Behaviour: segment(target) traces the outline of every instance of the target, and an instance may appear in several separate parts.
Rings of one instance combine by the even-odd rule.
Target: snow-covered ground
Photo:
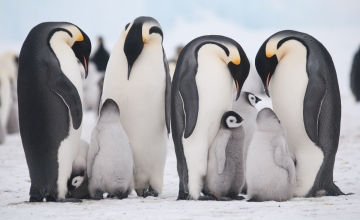
[[[174,147],[171,136],[168,145],[168,155],[165,170],[163,193],[157,198],[149,197],[144,199],[136,196],[134,192],[128,199],[121,200],[113,199],[106,199],[99,201],[85,200],[81,203],[28,203],[29,196],[30,180],[21,140],[19,135],[8,136],[4,144],[0,145],[0,219],[42,219],[46,218],[59,219],[117,219],[121,218],[130,219],[212,219],[216,218],[233,219],[257,219],[261,218],[272,219],[302,219],[306,218],[321,219],[360,219],[360,168],[357,164],[360,159],[360,104],[356,104],[349,92],[348,79],[353,55],[360,43],[360,28],[338,28],[336,29],[316,30],[307,29],[299,30],[309,33],[322,42],[331,54],[337,69],[342,99],[342,122],[340,142],[334,170],[334,179],[342,191],[346,193],[352,192],[354,195],[334,197],[308,198],[295,198],[289,201],[280,203],[276,202],[250,203],[243,201],[220,202],[214,201],[176,201],[178,189],[178,180]],[[185,43],[198,36],[206,34],[221,34],[234,38],[242,45],[250,60],[254,60],[258,49],[265,39],[278,30],[268,30],[256,31],[244,30],[228,22],[209,19],[207,23],[190,22],[179,21],[172,31],[165,34],[164,45],[169,56],[176,45]],[[84,116],[83,132],[82,137],[89,141],[92,130],[96,122],[95,113],[87,112]],[[270,100],[266,97],[260,96],[263,101],[259,103],[259,108],[270,105]],[[0,46],[10,46],[5,42],[0,42]],[[15,44],[12,48],[18,49],[21,47]]]

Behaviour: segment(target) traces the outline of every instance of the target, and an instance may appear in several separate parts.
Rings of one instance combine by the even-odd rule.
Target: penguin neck
[[[278,59],[278,63],[279,62],[286,56],[304,56],[303,52],[304,50],[304,45],[298,41],[296,40],[288,40],[278,49],[276,55]],[[306,57],[306,54],[305,55]]]
[[[202,58],[206,56],[206,60],[211,60],[211,62],[209,61],[208,63],[212,63],[212,65],[218,63],[218,64],[227,66],[225,59],[227,57],[224,50],[218,46],[214,44],[206,44],[200,48],[198,52],[198,61],[200,56]]]

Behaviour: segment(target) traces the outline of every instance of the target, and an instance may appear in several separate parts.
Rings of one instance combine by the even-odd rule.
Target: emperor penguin
[[[171,83],[168,65],[165,53],[162,45],[163,39],[163,33],[159,23],[154,18],[148,17],[138,17],[133,21],[126,25],[112,51],[106,70],[101,101],[100,108],[105,101],[110,98],[116,102],[121,112],[120,117],[121,123],[129,139],[132,149],[135,167],[135,189],[138,196],[158,196],[162,191],[164,170],[167,151],[167,146],[168,134],[170,131],[170,93]]]
[[[82,86],[81,75],[77,60],[81,61],[87,73],[87,65],[91,49],[91,43],[88,37],[79,27],[67,22],[45,22],[34,27],[29,33],[22,46],[19,58],[18,89],[18,96],[20,131],[22,141],[29,170],[31,182],[30,193],[30,202],[41,202],[45,196],[46,201],[75,201],[71,199],[65,199],[67,192],[67,182],[71,175],[73,162],[77,154],[81,134],[83,113],[82,108]]]
[[[247,193],[250,202],[259,202],[272,200],[282,202],[290,199],[293,197],[296,186],[296,177],[294,160],[294,156],[289,151],[286,141],[284,128],[274,112],[268,108],[264,108],[259,113],[256,120],[257,120],[258,129],[253,136],[248,152],[248,157],[246,163],[246,180],[248,184]]]
[[[69,197],[81,199],[90,198],[89,194],[88,185],[88,179],[86,170],[87,164],[87,156],[89,148],[89,143],[82,139],[81,139],[77,155],[73,163],[72,168],[72,172],[70,178],[67,183],[67,185],[69,193]]]
[[[247,56],[239,44],[230,38],[218,35],[200,36],[187,44],[181,52],[177,63],[172,84],[171,99],[171,109],[172,133],[177,160],[177,168],[180,181],[178,200],[198,199],[203,186],[203,178],[206,174],[209,148],[220,128],[220,122],[224,113],[232,109],[234,85],[237,91],[236,99],[238,99],[242,87],[248,75],[250,66]]]
[[[360,100],[360,47],[359,49],[355,55],[354,56],[351,70],[350,79],[350,84],[351,90],[354,95],[357,102],[359,102]]]
[[[10,52],[6,52],[0,56],[0,115],[2,123],[3,128],[5,132],[10,134],[14,133],[19,132],[18,110],[17,99],[17,82],[18,62],[18,58],[15,53],[8,51]]]
[[[239,200],[246,199],[239,195],[244,184],[245,180],[244,148],[245,134],[244,128],[242,126],[243,118],[234,111],[229,111],[224,114],[221,120],[221,126],[209,150],[209,156],[206,176],[204,182],[204,194],[207,195],[213,196],[218,200],[226,201],[234,199]]]
[[[320,42],[308,34],[290,30],[285,30],[276,33],[268,38],[261,46],[256,57],[256,68],[265,88],[267,96],[271,97],[273,109],[285,128],[290,152],[295,155],[297,163],[296,169],[297,185],[295,195],[299,197],[330,196],[345,195],[333,182],[333,172],[336,152],[338,148],[341,116],[341,102],[336,71],[330,54]]]
[[[250,92],[244,91],[242,91],[239,98],[236,102],[234,94],[233,111],[234,111],[245,119],[242,124],[242,126],[245,131],[244,155],[243,160],[244,158],[244,163],[246,166],[246,161],[248,149],[253,135],[257,128],[256,120],[258,112],[258,111],[255,106],[261,99],[256,96],[252,93]],[[246,195],[246,181],[242,189],[242,193]]]
[[[121,124],[119,115],[121,113],[115,101],[111,99],[107,99],[103,104],[97,124],[92,132],[90,146],[87,157],[87,173],[89,180],[89,187],[90,197],[96,200],[103,199],[103,193],[107,192],[110,195],[115,196],[120,199],[127,198],[133,188],[134,179],[133,181],[134,165],[129,140]]]

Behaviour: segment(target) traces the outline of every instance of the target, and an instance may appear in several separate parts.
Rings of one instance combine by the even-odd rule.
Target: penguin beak
[[[250,64],[248,60],[243,57],[241,63],[236,64],[232,62],[230,62],[228,63],[228,67],[233,78],[236,86],[236,91],[237,93],[235,101],[237,101],[240,95],[241,90],[244,83],[249,73],[250,68]]]
[[[270,79],[270,74],[269,72],[266,80],[265,91],[265,92],[268,97],[270,97],[268,89],[268,87]]]
[[[83,66],[85,70],[85,78],[87,78],[88,72],[88,63],[91,50],[91,44],[90,39],[82,31],[83,39],[82,41],[77,41],[73,44],[72,49],[75,55],[80,62]]]
[[[262,101],[261,99],[255,96],[256,100],[255,99],[255,103],[259,103],[257,102]]]

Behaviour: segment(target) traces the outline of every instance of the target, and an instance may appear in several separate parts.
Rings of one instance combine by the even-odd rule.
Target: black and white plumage
[[[80,143],[77,155],[73,162],[71,175],[67,183],[69,193],[69,197],[73,198],[82,199],[89,198],[88,181],[87,173],[86,169],[87,165],[87,156],[89,148],[89,143],[84,140],[80,140]]]
[[[18,93],[20,132],[31,179],[30,202],[40,202],[45,197],[47,201],[70,201],[64,199],[67,192],[67,182],[71,174],[73,160],[76,156],[79,144],[82,127],[82,86],[81,75],[78,65],[78,60],[83,64],[86,71],[91,48],[90,40],[82,30],[73,24],[64,22],[46,22],[36,26],[31,30],[22,46],[19,58]]]
[[[127,198],[133,189],[134,179],[134,166],[132,152],[130,147],[129,140],[120,122],[120,112],[116,102],[111,99],[107,99],[103,104],[96,127],[92,130],[90,146],[87,157],[87,172],[88,176],[90,197],[96,200],[102,199],[105,192],[120,199]]]
[[[245,182],[245,171],[244,150],[245,132],[242,125],[243,119],[236,112],[230,111],[224,114],[221,121],[221,126],[209,150],[209,156],[206,176],[204,182],[204,189],[203,191],[205,195],[213,196],[218,200],[223,200],[225,201],[234,199],[240,200],[245,198],[239,195]]]
[[[360,100],[360,48],[354,56],[351,70],[350,77],[350,84],[351,90],[354,95],[357,102],[359,102]]]
[[[244,118],[242,125],[245,131],[244,155],[244,163],[246,166],[246,161],[248,149],[254,133],[256,131],[257,127],[256,120],[258,112],[257,108],[255,107],[258,102],[262,100],[256,96],[252,93],[251,92],[243,91],[243,93],[242,91],[238,100],[234,100],[233,105],[233,111],[240,115]],[[245,184],[242,190],[242,193],[246,194],[246,181]]]
[[[289,149],[296,157],[297,188],[295,192],[295,196],[304,196],[311,197],[319,195],[335,196],[345,194],[333,183],[333,173],[335,158],[339,141],[341,114],[341,102],[336,71],[331,56],[323,45],[309,34],[288,30],[284,30],[270,36],[262,45],[256,57],[256,67],[265,87],[267,93],[271,98],[274,111],[285,127]]]
[[[236,86],[238,97],[249,72],[250,65],[245,53],[239,44],[235,41],[223,36],[211,35],[197,38],[188,43],[181,52],[177,63],[172,84],[171,103],[172,132],[177,160],[177,168],[180,181],[178,199],[198,199],[202,188],[202,179],[206,174],[208,150],[220,127],[220,122],[224,113],[232,109],[232,98],[234,86]]]
[[[135,170],[135,190],[139,196],[157,195],[162,192],[164,170],[167,152],[168,133],[170,132],[170,95],[171,83],[168,65],[165,53],[162,45],[163,39],[163,33],[160,25],[154,18],[148,17],[139,17],[125,26],[111,54],[107,67],[104,82],[100,108],[106,99],[111,99],[115,101],[119,107],[121,112],[120,117],[121,123],[129,138],[131,145],[134,158]]]
[[[253,202],[259,202],[272,200],[282,202],[290,199],[293,197],[296,186],[296,177],[294,160],[294,156],[289,151],[286,141],[284,128],[274,112],[268,108],[264,108],[258,113],[257,120],[258,129],[254,134],[248,151],[248,155],[246,163],[246,177],[248,201]]]

